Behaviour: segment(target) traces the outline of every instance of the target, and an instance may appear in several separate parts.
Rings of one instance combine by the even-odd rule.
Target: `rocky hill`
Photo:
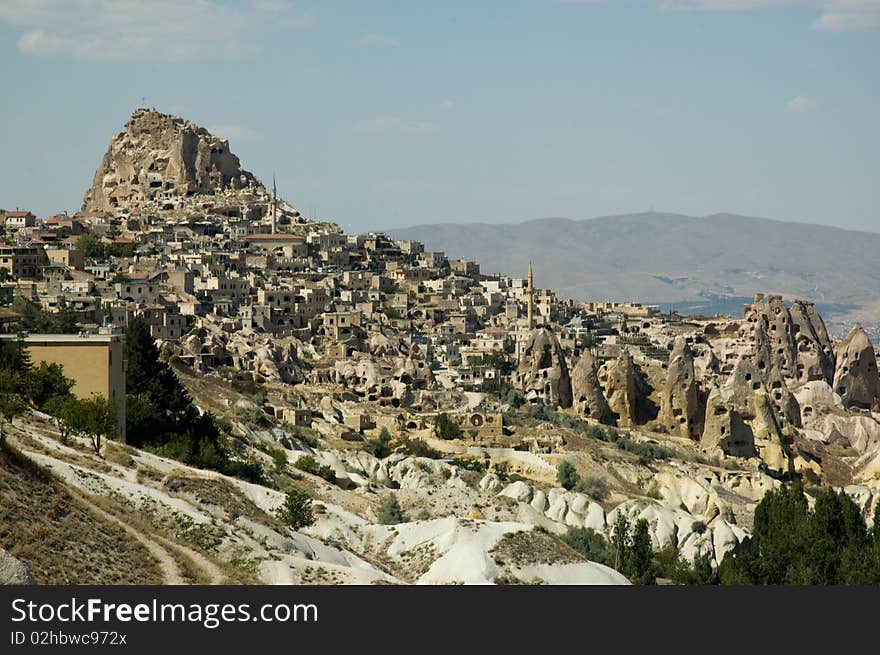
[[[726,214],[699,217],[653,212],[574,221],[562,218],[539,219],[517,224],[435,224],[389,231],[396,238],[422,240],[428,249],[478,261],[483,271],[523,276],[529,259],[535,263],[537,287],[550,288],[565,296],[593,300],[638,301],[709,313],[720,311],[741,315],[742,305],[758,292],[780,293],[787,298],[809,298],[818,305],[835,336],[844,336],[853,322],[861,322],[871,334],[880,323],[880,272],[876,265],[880,234]]]
[[[164,211],[195,207],[200,196],[230,196],[265,194],[265,188],[253,174],[241,168],[239,158],[230,150],[229,143],[184,119],[146,109],[138,109],[132,114],[123,131],[115,135],[95,174],[92,185],[85,194],[83,205],[85,211],[153,210]]]

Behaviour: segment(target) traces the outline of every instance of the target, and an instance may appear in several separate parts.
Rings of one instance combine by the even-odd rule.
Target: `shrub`
[[[309,455],[303,455],[298,459],[294,465],[298,469],[311,474],[316,475],[330,482],[335,482],[336,478],[334,470],[329,466],[319,464],[313,456]]]
[[[471,458],[461,457],[454,458],[452,463],[459,468],[470,471],[479,472],[483,472],[486,470],[487,466],[484,461]]]
[[[624,451],[632,453],[638,456],[640,463],[644,465],[654,460],[667,460],[674,456],[673,452],[656,444],[639,442],[634,441],[624,436],[619,436],[615,442],[617,447]]]
[[[436,437],[446,440],[451,440],[461,438],[462,434],[460,426],[445,413],[440,413],[437,418],[434,429],[434,433]]]
[[[316,522],[311,506],[312,500],[308,494],[297,489],[293,489],[287,493],[284,504],[277,510],[277,516],[281,521],[295,530],[312,525]]]
[[[362,449],[371,454],[378,459],[382,459],[390,455],[391,451],[390,446],[391,436],[387,428],[383,427],[378,437],[373,439],[366,439],[362,447]]]
[[[558,465],[557,472],[557,480],[564,489],[569,490],[574,489],[580,481],[580,478],[574,466],[569,461],[565,460]]]
[[[269,447],[268,450],[268,454],[272,457],[275,467],[276,472],[281,473],[287,470],[288,460],[286,452],[282,449]]]
[[[382,502],[379,507],[377,513],[377,522],[384,525],[392,525],[407,522],[407,517],[403,512],[395,495],[390,493]]]
[[[604,500],[608,495],[609,490],[606,482],[603,478],[596,476],[587,476],[576,485],[576,490],[589,496],[596,501]]]
[[[612,563],[612,557],[610,548],[608,543],[604,536],[590,528],[582,528],[570,527],[565,534],[560,537],[562,541],[583,555],[587,560],[610,566]]]
[[[430,446],[422,440],[418,439],[405,439],[402,444],[404,453],[414,457],[422,457],[434,459],[438,459],[442,456],[440,452]]]
[[[530,404],[526,412],[528,417],[534,419],[544,421],[554,421],[556,414],[548,405],[541,403],[534,404]]]
[[[692,523],[691,528],[692,532],[696,533],[701,535],[705,533],[707,529],[707,525],[703,521],[697,520]]]

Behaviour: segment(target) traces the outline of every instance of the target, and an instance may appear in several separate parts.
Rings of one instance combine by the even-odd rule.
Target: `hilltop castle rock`
[[[245,200],[256,201],[268,198],[264,187],[253,174],[242,169],[238,157],[230,151],[229,143],[184,119],[146,109],[139,109],[134,112],[122,131],[113,137],[96,173],[91,188],[85,193],[83,210],[111,212],[146,210],[156,212],[186,209],[211,209],[216,203],[245,207]],[[241,195],[242,202],[223,203],[224,196],[232,200]],[[241,211],[226,211],[229,216],[241,215]],[[205,203],[204,196],[214,197],[214,201]]]

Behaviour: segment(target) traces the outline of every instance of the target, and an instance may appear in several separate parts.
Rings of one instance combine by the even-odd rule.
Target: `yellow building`
[[[79,398],[88,398],[97,393],[117,407],[118,440],[125,442],[125,400],[126,396],[124,354],[124,337],[120,334],[96,334],[70,335],[34,334],[25,336],[23,340],[33,364],[38,366],[40,362],[56,363],[62,366],[64,375],[75,382],[71,392]],[[17,335],[2,335],[2,339],[17,339]]]

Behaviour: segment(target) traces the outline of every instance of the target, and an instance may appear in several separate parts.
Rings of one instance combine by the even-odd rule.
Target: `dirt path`
[[[99,516],[105,520],[114,523],[123,529],[139,543],[143,545],[158,562],[163,576],[163,585],[183,585],[188,583],[175,559],[168,549],[136,529],[92,502],[87,495],[68,488],[68,492],[87,506],[89,511]]]
[[[67,492],[86,506],[90,512],[122,528],[139,543],[158,561],[163,578],[163,585],[184,585],[193,583],[187,577],[186,573],[191,571],[185,571],[179,562],[180,558],[186,559],[193,569],[197,569],[200,583],[215,585],[226,582],[226,576],[216,564],[199,552],[187,546],[154,534],[148,535],[138,528],[94,502],[92,495],[74,488],[69,485],[64,485]],[[9,441],[25,456],[31,454],[25,443],[11,434],[7,434]]]
[[[197,551],[181,544],[175,543],[161,537],[154,536],[155,539],[165,545],[165,547],[175,549],[179,551],[197,567],[199,568],[207,579],[205,584],[214,585],[223,584],[226,580],[226,576],[218,566],[212,561]]]

